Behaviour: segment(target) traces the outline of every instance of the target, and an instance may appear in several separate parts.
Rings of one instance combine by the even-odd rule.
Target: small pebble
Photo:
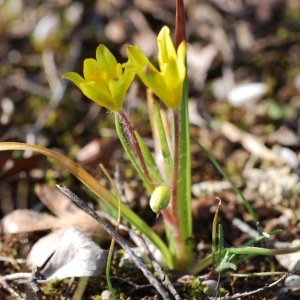
[[[297,154],[292,150],[286,147],[283,147],[279,149],[279,153],[278,153],[283,162],[284,162],[290,166],[291,168],[296,169],[299,167],[299,163]]]
[[[213,280],[206,280],[202,282],[204,284],[208,286],[209,286],[209,294],[207,295],[211,296],[214,296],[216,293],[217,285],[218,285],[217,281]]]
[[[300,287],[300,276],[298,275],[292,275],[286,278],[284,283],[285,287],[294,288]]]
[[[108,290],[104,290],[101,294],[101,300],[112,300],[114,299],[110,291]]]

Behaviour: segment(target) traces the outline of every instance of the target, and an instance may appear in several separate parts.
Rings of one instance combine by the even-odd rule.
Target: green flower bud
[[[170,199],[170,188],[167,186],[162,185],[157,187],[156,187],[151,196],[150,201],[150,206],[152,210],[154,213],[158,213],[163,210],[168,206]]]

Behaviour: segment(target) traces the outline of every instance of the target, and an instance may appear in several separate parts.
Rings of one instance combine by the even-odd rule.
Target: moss
[[[188,292],[189,297],[187,298],[195,300],[197,299],[201,299],[200,297],[207,295],[209,291],[209,287],[207,285],[203,284],[202,280],[198,277],[192,281],[186,284],[184,289],[187,294]]]
[[[45,296],[50,296],[58,294],[60,292],[58,292],[65,283],[66,285],[67,280],[64,280],[54,279],[44,285],[42,288],[42,291]]]
[[[58,279],[56,278],[52,280],[51,279],[50,283],[52,287],[58,287],[59,286],[61,281]]]
[[[188,299],[196,300],[203,299],[207,299],[202,297],[213,295],[212,294],[211,287],[204,283],[200,277],[197,277],[192,281],[186,284],[184,289],[185,293],[188,293]],[[218,290],[218,295],[222,296],[226,295],[227,291],[225,289],[221,288],[222,289]]]
[[[121,300],[126,300],[128,298],[124,293],[120,293],[118,296],[118,299]]]

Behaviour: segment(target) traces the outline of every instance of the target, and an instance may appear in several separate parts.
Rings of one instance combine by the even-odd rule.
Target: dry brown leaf
[[[57,223],[59,228],[75,227],[87,234],[101,237],[101,240],[111,240],[110,236],[103,230],[102,226],[91,217],[75,205],[72,201],[59,191],[56,187],[52,187],[46,184],[36,184],[35,189],[36,193],[40,199],[51,212],[58,217]]]
[[[76,158],[79,163],[83,166],[86,167],[95,168],[95,167],[99,170],[99,166],[100,162],[104,164],[105,166],[109,166],[110,159],[114,152],[116,148],[120,143],[118,139],[112,140],[107,141],[105,140],[96,139],[87,144],[77,153]]]
[[[24,232],[29,232],[45,230],[54,229],[59,227],[58,220],[57,218],[50,215],[37,212],[32,210],[24,209],[17,209],[7,215],[2,219],[3,231],[5,233],[14,234]]]

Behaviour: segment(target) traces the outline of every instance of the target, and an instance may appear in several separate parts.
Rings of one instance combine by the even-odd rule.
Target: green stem
[[[177,197],[177,187],[178,183],[179,163],[179,142],[180,144],[179,137],[180,131],[179,118],[178,111],[175,111],[174,114],[174,158],[173,177],[172,184],[171,205],[171,209],[173,217],[178,220],[178,216]]]
[[[173,132],[174,150],[173,175],[170,211],[174,221],[173,220],[174,225],[166,223],[167,235],[169,243],[169,248],[174,258],[177,267],[183,269],[187,269],[191,266],[192,258],[192,246],[188,239],[192,236],[191,196],[191,176],[190,153],[189,124],[188,109],[187,78],[184,83],[184,88],[181,105],[177,111],[174,111],[174,125]]]
[[[178,144],[179,150],[178,176],[177,195],[177,201],[178,215],[180,227],[180,232],[183,250],[180,257],[179,256],[181,267],[188,268],[191,266],[192,258],[192,243],[188,241],[192,235],[192,221],[191,198],[191,178],[190,141],[189,126],[188,103],[188,88],[187,77],[184,82],[183,89],[182,102],[178,110],[179,136],[179,140]]]
[[[178,208],[178,179],[180,159],[180,128],[178,111],[174,111],[174,132],[173,136],[174,142],[174,156],[173,175],[171,192],[170,209],[170,218],[165,218],[166,224],[167,222],[169,231],[168,236],[170,244],[170,250],[173,254],[177,261],[177,267],[186,267],[185,255],[184,242],[184,236],[181,231],[180,220]]]

